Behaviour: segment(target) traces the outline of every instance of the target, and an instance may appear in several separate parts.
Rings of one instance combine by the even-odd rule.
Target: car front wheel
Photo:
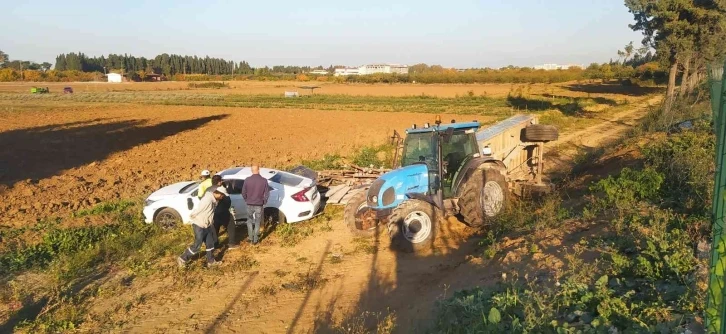
[[[154,223],[163,229],[166,230],[172,229],[180,225],[181,225],[182,221],[181,217],[177,211],[173,209],[169,208],[164,208],[155,215],[154,219]]]

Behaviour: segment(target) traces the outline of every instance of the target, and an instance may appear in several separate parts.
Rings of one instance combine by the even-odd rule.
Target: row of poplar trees
[[[107,56],[89,57],[80,52],[76,53],[61,54],[56,57],[55,69],[60,71],[69,70],[74,70],[88,72],[99,72],[122,71],[126,73],[142,71],[170,76],[178,74],[197,74],[218,75],[253,74],[254,70],[245,60],[239,63],[219,58],[188,56],[161,54],[152,59],[124,55],[111,54]]]

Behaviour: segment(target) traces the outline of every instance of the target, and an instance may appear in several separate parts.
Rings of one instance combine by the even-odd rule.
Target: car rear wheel
[[[264,211],[264,222],[269,225],[272,225],[283,224],[287,223],[286,217],[284,213],[278,209],[274,208],[265,208]]]
[[[180,225],[181,225],[182,221],[181,217],[177,211],[173,209],[169,208],[164,208],[155,215],[154,219],[154,223],[163,229],[166,230],[172,229]]]

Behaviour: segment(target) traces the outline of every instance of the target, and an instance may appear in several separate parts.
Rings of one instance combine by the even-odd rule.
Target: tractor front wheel
[[[344,212],[344,219],[347,226],[354,235],[360,237],[374,237],[378,224],[375,211],[368,207],[366,197],[367,193],[367,189],[366,189],[353,196],[346,205]]]
[[[389,231],[391,238],[392,246],[399,250],[407,252],[419,252],[433,247],[436,234],[436,228],[440,218],[440,214],[433,205],[424,201],[412,199],[404,201],[394,209],[389,219]]]

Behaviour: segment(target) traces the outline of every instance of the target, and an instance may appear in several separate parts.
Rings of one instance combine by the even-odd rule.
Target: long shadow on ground
[[[181,132],[198,128],[209,122],[224,119],[228,115],[219,115],[180,121],[171,121],[153,125],[145,126],[143,121],[133,120],[104,123],[96,123],[100,120],[59,124],[14,130],[0,133],[0,183],[11,185],[20,180],[29,179],[37,180],[52,176],[64,170],[77,167],[103,159],[116,152],[127,150],[138,145],[161,139]]]

